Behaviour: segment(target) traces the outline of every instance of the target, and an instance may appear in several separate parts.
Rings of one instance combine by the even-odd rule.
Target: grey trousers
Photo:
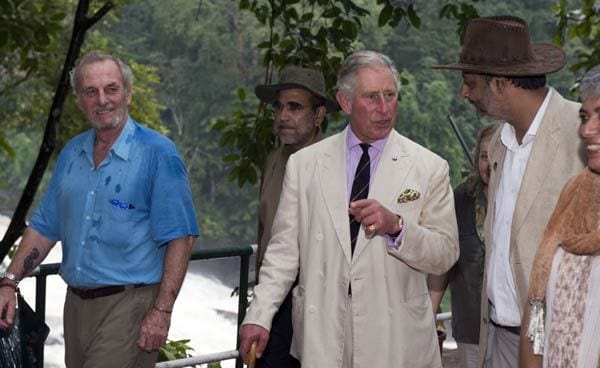
[[[457,351],[459,356],[459,360],[462,368],[477,368],[478,362],[479,348],[478,344],[463,343],[457,342]]]
[[[342,368],[353,368],[353,334],[352,299],[349,295],[347,301],[346,317],[345,321],[344,342]]]
[[[489,323],[488,326],[488,337],[486,354],[484,364],[484,368],[517,368],[519,363],[519,336],[505,329]]]

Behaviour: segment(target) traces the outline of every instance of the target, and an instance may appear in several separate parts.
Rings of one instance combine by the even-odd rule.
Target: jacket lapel
[[[486,246],[486,261],[491,253],[492,235],[493,223],[495,211],[495,200],[497,191],[499,186],[500,178],[503,168],[504,160],[506,152],[506,147],[501,143],[500,134],[502,127],[500,127],[494,135],[490,143],[489,151],[490,163],[490,180],[488,186],[488,206],[486,214],[484,237],[484,242]]]
[[[349,226],[348,208],[346,174],[346,130],[332,138],[331,144],[327,145],[319,154],[318,160],[319,180],[323,194],[324,200],[333,224],[337,237],[339,246],[341,247],[348,264],[351,264],[351,257]]]
[[[558,105],[552,101],[559,95],[554,91],[550,102],[538,129],[533,145],[531,153],[525,173],[523,178],[517,199],[511,229],[511,238],[516,235],[523,224],[531,207],[540,193],[539,189],[544,183],[548,175],[551,171],[551,167],[556,155],[559,142],[560,128],[556,121],[560,116],[560,112],[552,108]],[[529,165],[530,162],[535,162],[535,165]]]
[[[402,144],[400,135],[393,129],[382,152],[370,186],[368,198],[375,199],[387,208],[391,208],[394,204],[398,194],[405,185],[406,180],[412,170],[414,163],[414,159],[407,153]],[[353,260],[356,260],[368,245],[368,243],[377,237],[366,238],[364,231],[361,227],[357,241]]]

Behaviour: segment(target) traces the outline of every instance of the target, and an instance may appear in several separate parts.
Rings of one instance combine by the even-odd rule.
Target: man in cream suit
[[[395,132],[399,84],[396,68],[387,56],[371,51],[359,51],[348,57],[339,71],[337,100],[350,121],[344,131],[303,149],[292,155],[288,161],[283,190],[260,275],[261,282],[254,290],[254,298],[241,328],[241,356],[247,362],[250,343],[258,341],[257,358],[268,340],[271,320],[298,275],[298,284],[293,290],[293,339],[291,353],[300,360],[303,368],[322,367],[441,367],[441,363],[434,322],[426,284],[425,273],[439,274],[448,270],[458,257],[457,230],[447,164],[442,158]]]
[[[437,66],[433,68],[461,70],[464,78],[459,94],[473,104],[481,116],[508,122],[492,139],[489,149],[489,162],[492,167],[488,191],[488,206],[485,230],[486,259],[482,295],[482,318],[480,338],[480,367],[518,367],[519,339],[521,328],[521,318],[526,305],[533,258],[545,228],[562,188],[569,178],[580,171],[584,164],[577,134],[579,104],[564,99],[557,91],[546,85],[545,75],[560,70],[566,63],[566,56],[563,50],[549,44],[532,44],[526,22],[519,18],[508,16],[473,19],[468,25],[459,63]]]

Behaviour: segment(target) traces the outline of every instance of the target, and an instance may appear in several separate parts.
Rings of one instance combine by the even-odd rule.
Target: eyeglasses
[[[276,113],[280,113],[281,112],[285,109],[292,113],[297,113],[310,106],[305,106],[295,102],[288,102],[285,104],[280,103],[282,102],[277,101],[272,104],[273,109]]]

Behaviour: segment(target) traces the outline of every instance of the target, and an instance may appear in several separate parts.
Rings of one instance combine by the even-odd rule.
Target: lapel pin
[[[393,161],[397,161],[398,160],[398,156],[397,155],[393,155],[392,158]]]

